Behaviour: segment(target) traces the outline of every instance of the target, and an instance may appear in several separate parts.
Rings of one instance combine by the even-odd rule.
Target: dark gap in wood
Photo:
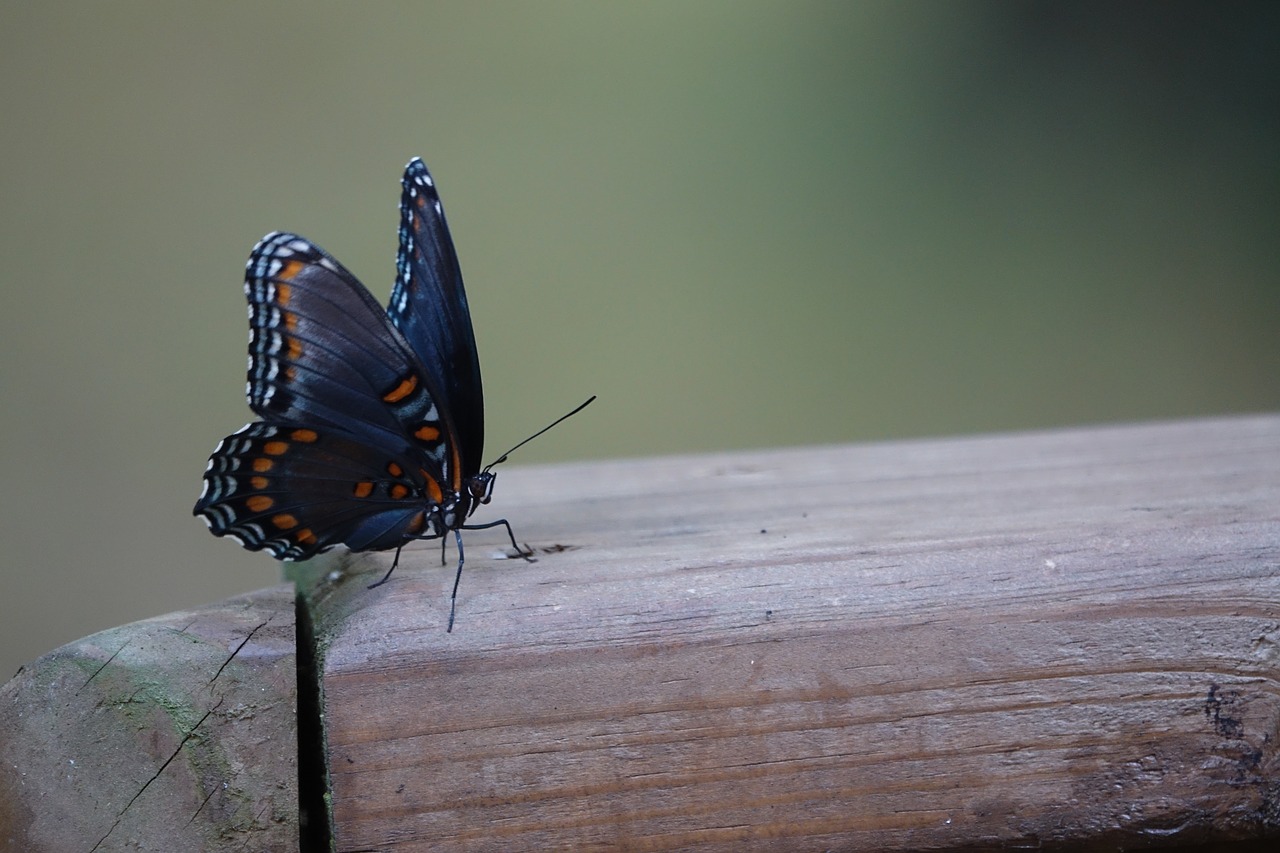
[[[332,847],[331,815],[329,811],[329,787],[321,711],[322,707],[319,669],[317,664],[313,621],[303,595],[298,595],[295,600],[296,613],[297,711],[299,818],[299,850],[305,853],[330,851]]]

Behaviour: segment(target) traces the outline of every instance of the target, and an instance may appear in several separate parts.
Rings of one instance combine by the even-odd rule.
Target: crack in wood
[[[220,786],[216,785],[202,801],[200,805],[187,823],[188,826],[193,823],[215,793],[226,788],[226,784],[225,782]]]
[[[100,674],[129,644],[131,640],[126,640],[98,669],[93,672],[80,688],[81,691]]]
[[[215,674],[206,685],[211,687],[229,664],[235,657],[248,643],[258,631],[267,625],[271,621],[269,617],[250,631],[231,653],[229,657],[224,661]]]
[[[118,827],[124,816],[141,795],[156,781],[172,761],[177,757],[196,731],[221,705],[223,700],[219,698],[218,702],[204,714],[201,718],[188,732],[172,753],[129,801],[121,811],[107,832],[103,835],[88,853],[94,853]]]

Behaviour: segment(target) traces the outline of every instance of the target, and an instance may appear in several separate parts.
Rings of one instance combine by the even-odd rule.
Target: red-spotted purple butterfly
[[[303,560],[341,544],[353,551],[397,549],[392,568],[373,587],[388,581],[405,543],[454,534],[459,554],[448,625],[451,631],[463,561],[462,531],[504,526],[516,553],[528,560],[533,553],[519,547],[507,519],[472,525],[465,522],[477,507],[490,501],[496,474],[492,471],[511,451],[482,468],[483,398],[479,362],[459,265],[434,182],[421,159],[409,161],[402,180],[397,278],[386,312],[352,274],[315,244],[295,234],[276,232],[264,236],[249,256],[245,279],[250,327],[247,397],[251,409],[261,418],[221,441],[204,471],[204,490],[194,509],[216,536],[231,536],[249,550],[267,550],[278,560]],[[594,397],[526,441],[587,406]]]

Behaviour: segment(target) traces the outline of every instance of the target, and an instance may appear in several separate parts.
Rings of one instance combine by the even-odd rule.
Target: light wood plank
[[[861,849],[895,850],[1085,842],[1124,844],[1257,837],[1280,826],[1276,744],[1280,741],[1280,416],[1268,415],[1024,434],[525,468],[501,472],[490,519],[502,512],[540,555],[536,564],[502,559],[502,531],[470,532],[454,633],[444,633],[453,568],[441,568],[434,542],[408,552],[391,583],[365,590],[386,566],[386,554],[347,559],[315,592],[337,850],[629,849],[634,850]]]

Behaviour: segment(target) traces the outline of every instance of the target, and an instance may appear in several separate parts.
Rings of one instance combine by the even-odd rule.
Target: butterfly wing
[[[458,260],[434,181],[422,161],[416,157],[407,164],[402,181],[400,243],[397,261],[397,279],[387,312],[393,324],[403,334],[429,375],[432,388],[438,391],[441,408],[448,413],[455,433],[464,477],[480,471],[484,437],[482,381],[473,330]]]
[[[195,509],[215,535],[233,537],[249,550],[267,550],[279,560],[307,559],[340,543],[355,551],[388,549],[403,544],[406,538],[427,531],[433,506],[425,500],[431,481],[408,461],[335,431],[258,421],[223,439],[215,450],[204,475],[204,490]]]
[[[264,238],[254,250],[247,265],[245,290],[248,299],[251,331],[248,394],[250,407],[266,420],[332,426],[403,455],[412,455],[410,447],[427,458],[429,472],[446,490],[459,491],[463,480],[454,433],[435,381],[367,289],[333,258],[305,239],[292,234],[274,233]]]
[[[431,378],[408,343],[366,289],[330,255],[298,235],[273,232],[254,248],[247,265],[245,286],[251,327],[247,394],[251,408],[264,419],[223,440],[209,461],[203,493],[195,508],[217,535],[233,535],[253,551],[265,548],[281,559],[302,559],[341,542],[354,550],[389,548],[440,524],[454,525],[449,509],[462,487],[462,471],[451,427],[442,413]]]

